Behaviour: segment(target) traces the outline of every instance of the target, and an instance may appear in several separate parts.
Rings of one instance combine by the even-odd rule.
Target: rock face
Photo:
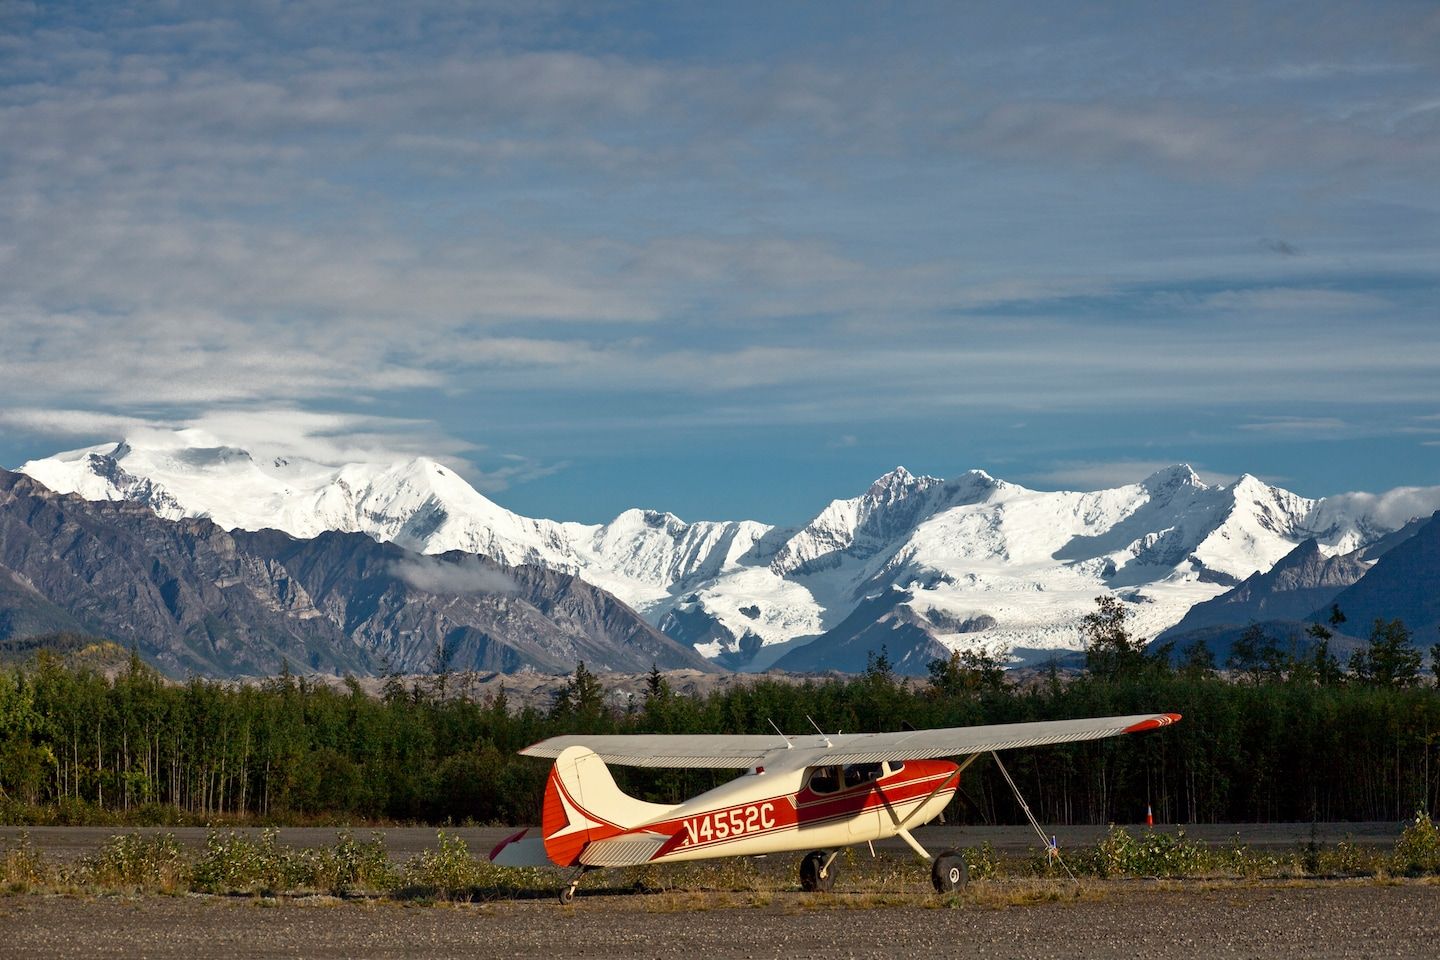
[[[147,506],[130,502],[93,502],[52,492],[27,476],[0,470],[0,639],[57,630],[80,630],[136,647],[167,672],[228,676],[272,674],[288,663],[293,669],[333,673],[424,672],[438,668],[567,672],[581,659],[599,669],[633,671],[659,667],[714,669],[706,660],[653,629],[622,601],[570,574],[533,566],[511,567],[461,552],[426,558],[360,534],[328,533],[306,541],[273,530],[228,532],[207,519],[162,520]]]
[[[1234,625],[1245,625],[1253,621],[1287,620],[1302,621],[1317,609],[1326,608],[1345,589],[1364,577],[1371,566],[1356,553],[1326,557],[1315,538],[1304,541],[1267,571],[1255,573],[1226,594],[1194,606],[1177,625],[1161,634],[1160,640],[1179,639],[1201,628]]]
[[[1440,625],[1440,512],[1437,512],[1408,539],[1392,547],[1380,557],[1362,579],[1339,593],[1333,600],[1348,617],[1346,628],[1352,634],[1367,636],[1374,619],[1402,619],[1410,629],[1420,647],[1427,648],[1436,640],[1436,630]],[[1324,618],[1324,611],[1316,611],[1316,615]]]
[[[796,672],[816,672],[835,670],[855,673],[865,669],[873,656],[883,653],[890,661],[894,672],[904,674],[925,674],[931,660],[948,658],[950,650],[936,640],[935,626],[905,605],[914,597],[908,592],[892,588],[881,595],[863,600],[844,621],[818,638],[780,657],[774,664],[775,669]]]

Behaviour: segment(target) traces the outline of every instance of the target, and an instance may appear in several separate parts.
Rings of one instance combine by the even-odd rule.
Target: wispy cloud
[[[694,11],[594,8],[561,2],[425,3],[211,5],[203,12],[140,4],[114,19],[66,4],[7,7],[0,63],[0,420],[29,435],[100,437],[146,427],[226,430],[327,458],[437,452],[489,491],[547,476],[571,458],[493,444],[495,430],[545,429],[581,442],[606,429],[612,446],[657,426],[696,444],[708,428],[814,423],[831,438],[870,423],[1021,414],[1036,433],[1052,410],[1214,412],[1223,421],[1343,396],[1397,406],[1432,399],[1440,336],[1432,322],[1440,241],[1431,198],[1440,149],[1434,94],[1440,26],[1414,9],[1329,6],[1301,26],[1275,8],[1199,12],[1160,8],[1117,25],[1058,3],[1042,17],[931,8],[902,20],[865,8],[820,24],[800,9],[766,10],[764,44],[753,42],[750,7],[707,12],[731,29],[699,28]],[[1325,434],[1325,418],[1253,418],[1245,435]],[[1076,462],[1066,483],[1119,475]],[[506,423],[467,414],[505,405]]]
[[[474,556],[464,556],[454,559],[416,555],[392,563],[390,573],[415,589],[428,593],[441,595],[496,594],[514,593],[518,588],[514,580],[500,571],[484,565]]]
[[[1335,436],[1349,431],[1352,427],[1340,418],[1327,417],[1269,416],[1250,422],[1239,424],[1239,429],[1252,432],[1279,436],[1290,435],[1310,437],[1319,436]]]
[[[1159,471],[1175,465],[1174,461],[1126,459],[1104,461],[1098,460],[1081,460],[1057,462],[1046,470],[1025,474],[1022,479],[1029,484],[1042,487],[1087,491],[1112,488],[1138,482]],[[1235,478],[1190,466],[1207,484],[1224,484]]]

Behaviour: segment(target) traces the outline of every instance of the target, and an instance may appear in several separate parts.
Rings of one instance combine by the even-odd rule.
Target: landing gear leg
[[[579,884],[584,875],[598,868],[589,866],[581,866],[572,876],[568,884],[559,892],[559,900],[561,904],[568,905],[573,902]]]
[[[836,872],[833,866],[840,850],[832,851],[815,851],[807,855],[802,861],[800,867],[800,878],[802,889],[808,892],[828,892],[833,888]]]

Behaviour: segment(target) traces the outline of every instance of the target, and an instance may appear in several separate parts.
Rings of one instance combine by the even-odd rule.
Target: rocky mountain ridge
[[[204,518],[163,519],[141,503],[92,501],[51,491],[28,476],[0,470],[0,639],[67,629],[137,646],[148,659],[175,676],[191,672],[212,676],[271,675],[287,664],[298,671],[356,675],[453,669],[569,673],[578,659],[605,670],[716,669],[700,656],[657,631],[620,600],[571,574],[535,565],[510,566],[460,551],[425,557],[362,534],[328,531],[308,540],[272,530],[229,531]]]

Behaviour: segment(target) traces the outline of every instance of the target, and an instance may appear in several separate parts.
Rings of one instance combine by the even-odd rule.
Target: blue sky
[[[526,514],[596,521],[638,504],[686,516],[796,522],[897,464],[943,476],[974,467],[1039,488],[1091,488],[1140,478],[1160,464],[1188,460],[1210,478],[1253,472],[1309,496],[1440,482],[1440,14],[1433,3],[1324,4],[596,3],[0,3],[0,464],[158,426],[202,425],[237,441],[329,456],[440,455],[502,504]]]

